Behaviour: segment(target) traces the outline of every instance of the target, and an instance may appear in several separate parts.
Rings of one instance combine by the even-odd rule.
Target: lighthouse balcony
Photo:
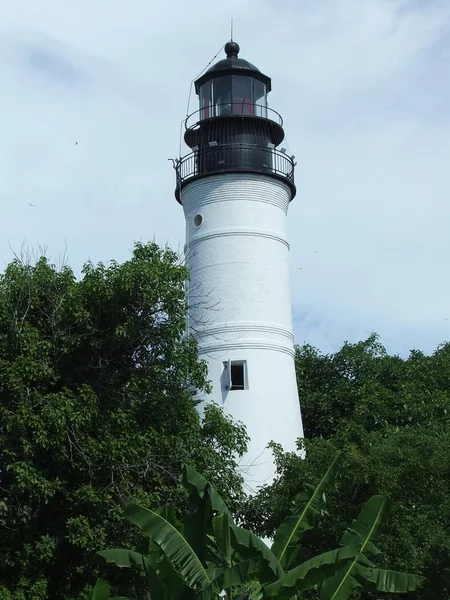
[[[231,141],[238,141],[250,143],[255,143],[255,141],[272,143],[276,147],[284,140],[283,120],[280,114],[266,105],[251,103],[245,100],[234,99],[227,103],[209,104],[189,115],[185,122],[185,129],[184,140],[189,147],[202,147],[212,141],[216,141],[221,144]]]
[[[270,144],[265,146],[249,144],[232,143],[227,145],[213,145],[196,149],[189,154],[183,157],[176,163],[177,187],[175,194],[177,200],[181,203],[181,191],[184,186],[195,179],[225,173],[259,173],[280,179],[286,183],[291,190],[291,199],[295,196],[296,190],[294,182],[294,164],[293,157],[288,156],[284,151],[275,148]]]

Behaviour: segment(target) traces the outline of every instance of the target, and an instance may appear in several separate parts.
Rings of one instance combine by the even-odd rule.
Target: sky
[[[230,18],[234,19],[234,39],[241,45],[241,55],[273,78],[270,106],[283,115],[289,150],[295,154],[297,192],[288,216],[295,342],[312,344],[327,353],[337,351],[345,341],[356,342],[376,331],[389,352],[405,356],[413,348],[429,353],[450,339],[450,4],[449,0],[231,0],[217,4],[206,0],[176,0],[166,3],[143,0],[79,0],[70,3],[53,0],[0,0],[0,270],[25,247],[38,254],[41,248],[56,263],[63,257],[79,273],[85,261],[127,260],[136,240],[154,240],[182,251],[185,229],[182,209],[174,199],[175,176],[169,159],[179,155],[180,124],[186,115],[191,84],[230,37]],[[195,96],[190,96],[190,112],[197,109]]]

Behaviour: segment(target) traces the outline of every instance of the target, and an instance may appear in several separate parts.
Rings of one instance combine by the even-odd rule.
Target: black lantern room
[[[236,42],[230,41],[225,46],[226,58],[218,62],[195,81],[195,89],[199,99],[199,109],[188,117],[185,123],[184,141],[193,151],[177,162],[177,188],[175,194],[179,202],[181,189],[192,180],[222,173],[233,173],[237,172],[260,173],[281,179],[290,187],[293,199],[295,192],[293,159],[286,154],[284,148],[277,150],[284,138],[283,122],[281,116],[267,106],[267,95],[271,89],[271,79],[262,73],[252,64],[238,56],[240,48]]]

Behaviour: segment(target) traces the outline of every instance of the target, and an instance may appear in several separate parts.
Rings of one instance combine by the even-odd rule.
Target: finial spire
[[[233,18],[231,18],[230,31],[230,41],[233,41]]]

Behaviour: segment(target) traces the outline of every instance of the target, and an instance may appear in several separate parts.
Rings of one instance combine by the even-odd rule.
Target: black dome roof
[[[227,58],[220,60],[212,66],[200,77],[195,82],[195,88],[198,95],[199,87],[212,78],[230,74],[243,75],[251,75],[264,82],[268,93],[271,89],[271,79],[262,73],[256,66],[244,59],[237,57],[241,47],[235,42],[231,41],[225,45],[224,49],[227,55]]]
[[[236,69],[243,70],[249,70],[254,72],[261,73],[259,69],[247,60],[241,58],[235,57],[226,58],[219,61],[208,69],[207,73],[210,73],[223,70],[227,70],[231,68],[234,70]]]

